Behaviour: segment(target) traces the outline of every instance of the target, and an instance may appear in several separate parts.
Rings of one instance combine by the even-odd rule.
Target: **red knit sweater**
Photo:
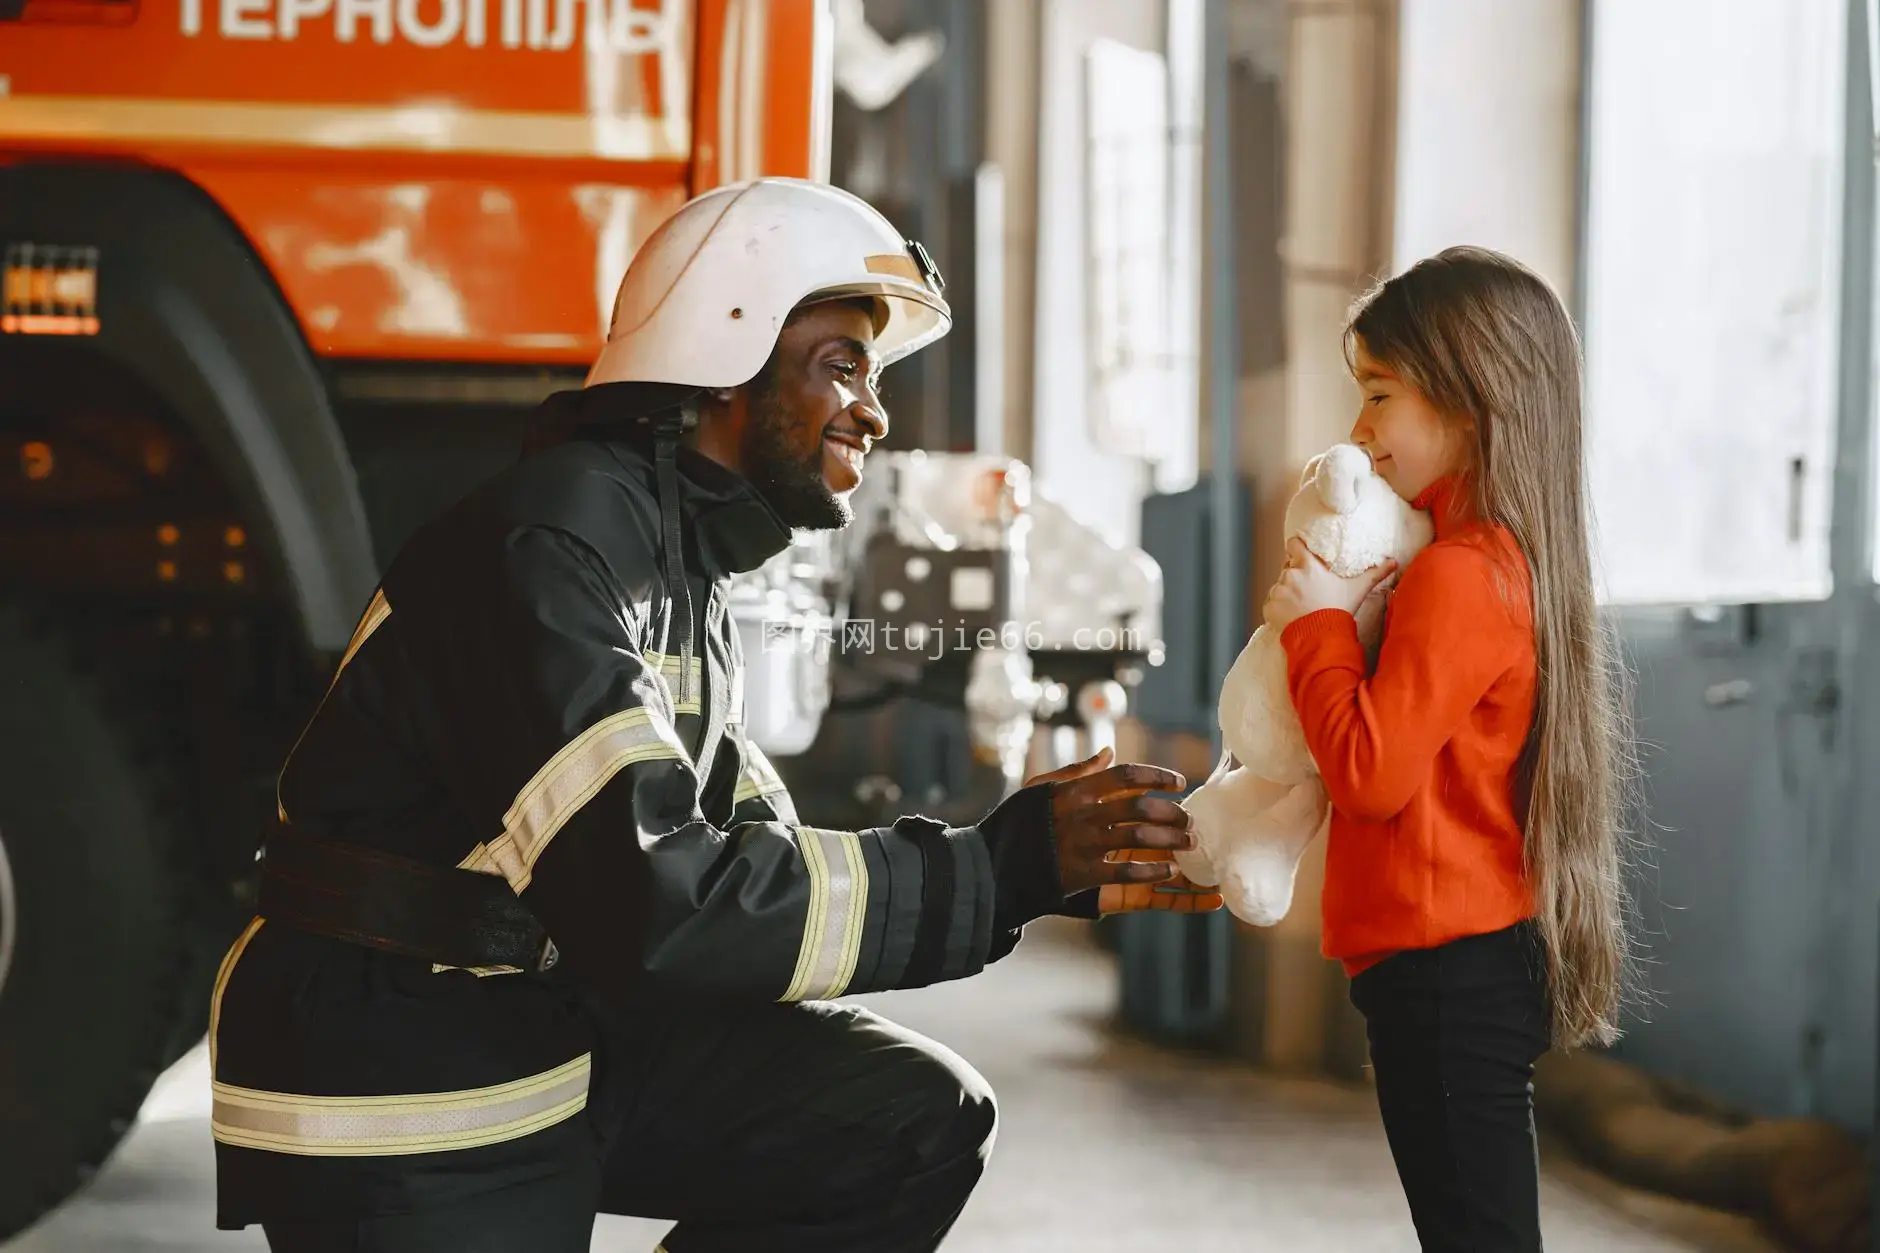
[[[1403,569],[1387,613],[1384,638],[1374,674],[1368,678],[1353,616],[1340,610],[1318,611],[1297,619],[1282,632],[1292,697],[1333,806],[1322,907],[1322,948],[1352,975],[1398,951],[1430,947],[1511,926],[1533,914],[1532,893],[1523,870],[1522,823],[1514,798],[1516,765],[1532,723],[1537,676],[1528,567],[1511,532],[1472,518],[1463,486],[1451,478],[1432,486],[1414,503],[1432,513],[1437,538]]]

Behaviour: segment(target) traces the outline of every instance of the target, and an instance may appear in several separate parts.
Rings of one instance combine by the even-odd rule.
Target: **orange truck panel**
[[[0,24],[0,160],[53,156],[135,160],[178,170],[216,198],[273,272],[313,349],[322,356],[565,364],[588,362],[602,342],[614,285],[641,241],[691,193],[762,173],[826,178],[832,34],[827,0],[30,0],[20,20]]]

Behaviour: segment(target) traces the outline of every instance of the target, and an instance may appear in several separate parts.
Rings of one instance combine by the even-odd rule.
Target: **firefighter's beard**
[[[820,530],[840,529],[853,521],[854,511],[847,499],[832,490],[823,477],[824,447],[820,430],[814,447],[806,454],[795,451],[792,439],[795,425],[775,391],[767,388],[755,397],[753,420],[746,427],[741,458],[747,479],[786,524],[793,529]]]

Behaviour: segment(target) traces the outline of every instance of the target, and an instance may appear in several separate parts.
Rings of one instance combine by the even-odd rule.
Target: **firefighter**
[[[1097,757],[1021,788],[971,828],[908,816],[883,829],[844,832],[804,825],[772,767],[744,732],[739,640],[726,611],[727,580],[783,550],[792,528],[842,527],[870,445],[888,432],[876,385],[882,368],[946,334],[951,319],[932,260],[860,200],[823,184],[763,179],[696,198],[649,238],[621,283],[607,342],[583,388],[551,397],[531,421],[527,455],[415,534],[390,564],[279,782],[280,824],[267,835],[257,911],[217,976],[210,1023],[220,1227],[261,1224],[276,1253],[586,1251],[597,1211],[674,1220],[668,1253],[888,1252],[937,1248],[975,1186],[994,1135],[994,1101],[982,1077],[944,1048],[838,997],[968,977],[1011,950],[1024,924],[1043,915],[1219,907],[1218,896],[1157,891],[1192,836],[1174,772]]]

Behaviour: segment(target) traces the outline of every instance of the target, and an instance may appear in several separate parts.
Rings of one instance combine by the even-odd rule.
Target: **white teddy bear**
[[[1277,632],[1262,624],[1253,634],[1222,683],[1218,707],[1224,754],[1209,780],[1183,802],[1196,821],[1197,848],[1175,855],[1179,870],[1198,886],[1218,886],[1231,913],[1249,924],[1271,927],[1289,911],[1300,856],[1329,820],[1330,804],[1291,700],[1286,657]],[[1376,472],[1368,455],[1355,445],[1339,444],[1309,462],[1285,516],[1286,536],[1297,537],[1335,573],[1349,578],[1393,557],[1402,569],[1434,536],[1430,517],[1403,501]],[[1382,633],[1378,622],[1362,638],[1368,661],[1374,663]]]

